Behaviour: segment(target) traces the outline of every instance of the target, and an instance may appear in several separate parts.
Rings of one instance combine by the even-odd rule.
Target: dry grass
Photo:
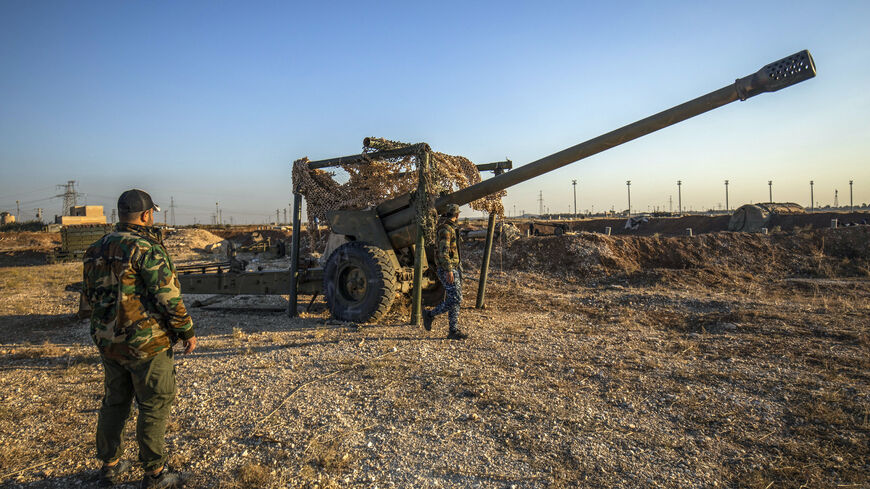
[[[30,289],[34,287],[50,289],[66,286],[81,281],[82,265],[78,263],[63,263],[57,264],[40,266],[37,270],[33,267],[0,267],[0,288],[13,292],[23,288]]]
[[[59,357],[65,353],[63,349],[45,340],[45,343],[38,345],[31,345],[25,344],[7,351],[7,355],[14,359],[35,359]]]
[[[238,487],[245,489],[259,489],[269,487],[272,481],[273,477],[268,468],[253,462],[249,462],[241,466],[238,471]]]
[[[302,465],[298,473],[298,481],[302,487],[329,489],[337,489],[343,486],[336,480],[348,469],[353,460],[349,450],[342,447],[353,433],[345,431],[339,431],[335,433],[326,433],[313,436],[309,441],[302,454]]]
[[[350,454],[346,451],[342,449],[342,445],[347,440],[348,434],[339,434],[321,441],[314,438],[305,451],[307,461],[319,470],[329,473],[335,474],[339,474],[347,468],[350,460]]]
[[[5,472],[13,469],[18,468],[33,459],[32,451],[27,448],[25,443],[21,442],[13,442],[6,444],[0,445],[0,471]],[[0,418],[4,418],[10,414],[4,413],[2,408],[0,408]]]

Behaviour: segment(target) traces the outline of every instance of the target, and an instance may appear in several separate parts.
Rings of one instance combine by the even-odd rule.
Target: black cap
[[[124,214],[129,214],[146,211],[152,208],[159,213],[160,209],[153,201],[150,195],[145,191],[137,189],[132,189],[122,193],[118,200],[117,208],[119,213]]]

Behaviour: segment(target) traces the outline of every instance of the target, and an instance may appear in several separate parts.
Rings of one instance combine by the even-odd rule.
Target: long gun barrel
[[[463,205],[487,195],[504,189],[656,131],[738,100],[745,100],[760,93],[776,91],[814,77],[816,73],[812,56],[805,50],[765,66],[755,73],[737,80],[732,84],[682,104],[538,160],[443,197],[436,202],[438,207],[454,204]]]
[[[816,73],[814,62],[808,50],[804,50],[765,66],[755,73],[737,80],[732,84],[651,116],[558,152],[442,197],[436,201],[436,208],[441,211],[449,204],[463,205],[485,196],[508,188],[554,170],[698,115],[738,100],[744,100],[764,92],[773,92],[814,77]],[[411,245],[417,229],[413,224],[414,209],[408,208],[388,217],[393,225],[386,226],[393,245],[399,248]]]

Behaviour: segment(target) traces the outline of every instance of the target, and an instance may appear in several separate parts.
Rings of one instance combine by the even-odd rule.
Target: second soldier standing
[[[426,330],[431,330],[432,323],[437,315],[447,312],[449,321],[449,332],[447,338],[460,340],[467,338],[467,334],[461,331],[458,326],[459,315],[462,298],[462,274],[458,235],[456,228],[460,210],[458,205],[450,204],[442,215],[437,229],[436,248],[436,272],[445,289],[445,299],[431,310],[423,310],[423,323]]]

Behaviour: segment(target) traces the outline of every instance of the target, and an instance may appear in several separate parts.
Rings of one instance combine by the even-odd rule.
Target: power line
[[[20,205],[25,205],[37,203],[46,201],[58,198],[57,196],[51,196],[53,197],[48,197],[44,198],[25,201],[20,201]],[[12,204],[6,204],[4,203],[1,207],[12,207]]]
[[[26,196],[30,195],[34,193],[50,190],[54,189],[56,187],[53,186],[49,187],[45,187],[28,191],[15,193],[16,194],[8,194],[0,196],[0,199],[6,198],[10,198],[10,199],[22,196]]]

